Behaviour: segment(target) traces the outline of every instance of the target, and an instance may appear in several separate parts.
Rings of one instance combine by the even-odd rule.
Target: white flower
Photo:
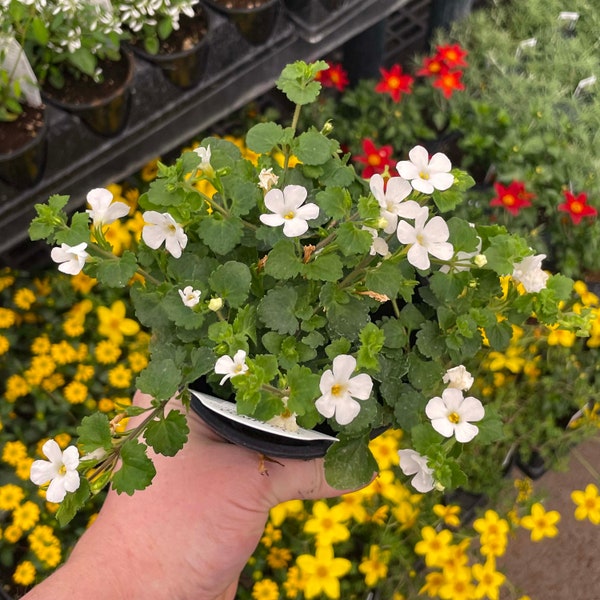
[[[264,199],[265,205],[273,214],[263,214],[259,216],[262,223],[274,227],[283,225],[283,234],[288,237],[296,237],[305,233],[308,229],[307,220],[317,218],[319,214],[318,205],[311,203],[303,205],[307,195],[307,190],[303,186],[295,185],[288,185],[282,190],[274,188],[267,192]]]
[[[216,298],[211,298],[208,303],[208,306],[209,310],[216,312],[220,310],[222,307],[224,303],[222,298],[218,297]]]
[[[378,233],[376,229],[367,226],[363,226],[362,229],[369,232],[372,236],[373,240],[370,250],[370,255],[378,254],[385,257],[389,254],[389,250],[387,242],[382,238],[378,237]]]
[[[455,272],[453,273],[470,270],[472,263],[479,268],[484,267],[487,261],[484,255],[480,254],[481,251],[482,241],[478,235],[478,244],[476,249],[472,252],[461,251],[457,252],[452,265],[442,265],[439,270],[444,273]],[[481,261],[481,257],[483,257],[484,261],[482,265]]]
[[[434,488],[435,484],[433,476],[433,470],[428,467],[427,458],[421,455],[414,450],[410,449],[398,450],[400,461],[399,465],[403,473],[408,476],[415,475],[410,482],[416,490],[421,493],[425,493],[430,491]]]
[[[233,358],[226,355],[221,357],[216,361],[214,369],[216,374],[224,375],[219,384],[223,385],[228,379],[237,375],[243,374],[248,371],[248,367],[245,362],[246,354],[245,350],[238,350]]]
[[[398,161],[396,168],[400,176],[410,181],[413,188],[418,191],[427,194],[433,193],[435,189],[443,191],[451,187],[454,181],[454,176],[450,173],[451,167],[451,163],[447,156],[442,153],[436,153],[429,160],[429,155],[426,149],[422,146],[418,145],[411,149],[409,153],[409,161]]]
[[[277,185],[279,178],[276,174],[274,174],[272,168],[266,169],[262,168],[259,174],[259,187],[263,189],[267,192],[274,186]]]
[[[212,172],[213,170],[212,166],[210,162],[211,158],[211,152],[210,145],[207,145],[207,147],[198,147],[194,149],[194,152],[200,157],[201,161],[197,168],[203,171]]]
[[[58,503],[63,500],[67,492],[74,492],[79,488],[80,478],[77,468],[79,464],[79,454],[76,446],[71,446],[62,451],[55,440],[51,439],[46,441],[42,447],[42,452],[50,460],[37,460],[32,463],[30,473],[30,480],[37,485],[43,485],[50,482],[46,493],[46,499],[50,502]]]
[[[87,193],[87,202],[92,208],[86,211],[92,218],[94,227],[100,227],[103,225],[109,225],[118,219],[127,215],[130,209],[127,204],[118,201],[113,203],[113,195],[109,190],[102,188],[96,188]]]
[[[322,394],[316,401],[315,405],[319,413],[327,418],[334,416],[337,422],[341,425],[349,424],[360,413],[360,404],[355,399],[364,400],[368,399],[371,393],[373,384],[369,374],[360,374],[354,377],[350,377],[357,366],[355,358],[349,355],[337,355],[333,361],[333,369],[325,371],[321,377],[320,384],[320,390]]]
[[[513,279],[522,284],[527,292],[538,292],[546,288],[547,280],[550,275],[541,269],[541,264],[546,255],[542,254],[527,257],[520,262],[514,265],[514,270],[512,275]]]
[[[63,243],[60,247],[56,247],[51,250],[51,257],[54,262],[59,263],[58,270],[64,273],[72,275],[76,275],[80,273],[89,255],[85,250],[87,243],[84,242],[72,247],[67,244]]]
[[[167,252],[176,258],[180,257],[183,249],[187,246],[187,236],[181,226],[173,218],[169,213],[159,213],[156,211],[145,211],[142,216],[146,223],[142,230],[142,237],[145,243],[152,249],[158,249],[164,241]]]
[[[443,377],[443,382],[447,384],[449,388],[454,388],[465,391],[471,388],[474,382],[474,378],[467,369],[462,365],[448,369]]]
[[[388,180],[386,185],[383,177],[379,174],[374,174],[370,179],[370,188],[373,195],[378,201],[381,208],[381,216],[387,224],[384,228],[385,233],[393,233],[396,229],[399,217],[414,219],[420,209],[420,205],[413,200],[404,202],[405,198],[412,192],[412,187],[408,181],[400,177],[392,177]]]
[[[430,265],[429,253],[440,260],[449,260],[453,254],[453,245],[447,241],[449,237],[449,228],[441,216],[435,216],[427,222],[429,214],[427,207],[422,207],[415,219],[414,227],[405,221],[399,221],[397,229],[397,238],[401,243],[410,245],[407,255],[407,259],[411,265],[421,270],[428,269]]]
[[[200,300],[201,290],[196,290],[191,286],[186,286],[183,290],[179,289],[178,291],[182,300],[184,305],[190,308],[196,306]]]
[[[479,430],[471,421],[479,421],[484,417],[485,411],[483,405],[477,398],[471,397],[464,398],[461,390],[449,387],[443,391],[442,396],[432,398],[426,405],[425,412],[430,419],[434,429],[443,436],[448,438],[454,435],[457,441],[464,443],[468,442],[476,436]]]

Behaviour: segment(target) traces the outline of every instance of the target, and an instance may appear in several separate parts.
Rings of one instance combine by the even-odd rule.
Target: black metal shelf
[[[319,27],[309,23],[303,28],[299,24],[299,17],[285,11],[281,11],[275,32],[264,45],[252,46],[241,37],[233,25],[222,16],[214,13],[207,71],[202,81],[193,89],[181,90],[165,79],[159,68],[136,58],[131,111],[127,126],[118,136],[103,138],[91,132],[75,117],[52,107],[48,107],[48,159],[44,177],[35,187],[20,191],[0,183],[0,255],[4,264],[15,266],[26,266],[28,252],[35,253],[35,244],[26,244],[28,237],[27,230],[34,213],[33,204],[46,201],[51,194],[71,195],[70,208],[74,209],[81,206],[89,189],[123,179],[157,156],[187,141],[196,134],[272,88],[277,77],[285,65],[296,60],[316,61],[409,2],[409,0],[351,0]]]

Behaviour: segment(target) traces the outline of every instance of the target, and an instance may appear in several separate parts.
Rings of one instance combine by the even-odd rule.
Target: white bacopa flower
[[[203,171],[211,171],[213,170],[212,166],[210,162],[211,158],[211,153],[210,144],[205,147],[198,147],[194,149],[194,152],[200,157],[201,161],[197,168]]]
[[[200,290],[196,290],[191,286],[186,286],[183,290],[179,289],[178,291],[184,305],[191,308],[197,305],[200,301],[201,292]]]
[[[327,418],[335,417],[336,421],[341,425],[349,424],[360,413],[360,404],[355,399],[364,400],[368,399],[372,391],[373,383],[369,375],[361,374],[351,377],[356,367],[356,359],[349,355],[339,355],[334,358],[332,368],[324,372],[320,380],[320,390],[322,394],[316,401],[315,405],[319,413]]]
[[[449,237],[449,228],[441,216],[435,216],[427,222],[429,212],[426,207],[422,207],[416,217],[414,227],[405,221],[399,221],[397,229],[397,238],[401,243],[410,245],[407,255],[407,259],[411,265],[421,270],[428,269],[430,265],[429,254],[441,260],[449,260],[453,255],[453,245],[447,241]]]
[[[87,193],[87,201],[91,208],[86,211],[92,219],[94,227],[100,227],[103,225],[109,225],[118,219],[127,215],[130,209],[128,205],[122,202],[112,202],[113,198],[113,194],[108,190],[104,188],[96,188]]]
[[[443,382],[448,385],[448,387],[466,391],[470,389],[474,382],[474,378],[467,369],[462,365],[448,369],[443,377]]]
[[[319,207],[313,203],[304,204],[307,196],[307,190],[303,186],[295,185],[288,185],[282,190],[275,188],[268,191],[264,198],[265,205],[272,214],[260,214],[260,220],[265,224],[272,227],[283,225],[283,234],[288,237],[297,237],[305,233],[308,229],[307,221],[319,217]]]
[[[44,485],[50,482],[46,492],[46,499],[50,502],[58,503],[63,500],[67,492],[74,492],[79,488],[80,478],[77,468],[79,464],[79,454],[76,446],[71,446],[62,451],[55,440],[51,439],[46,441],[42,447],[42,452],[50,460],[37,460],[32,463],[30,473],[30,480],[37,485]]]
[[[411,449],[398,450],[400,460],[399,465],[403,473],[408,476],[415,475],[410,482],[416,490],[421,493],[425,493],[431,491],[435,486],[435,481],[433,477],[433,470],[428,467],[428,458]]]
[[[263,189],[267,192],[277,184],[280,178],[274,173],[272,168],[266,169],[262,168],[258,176],[259,182],[258,186]]]
[[[214,369],[216,374],[225,375],[220,381],[220,385],[223,385],[228,379],[237,375],[243,374],[248,371],[248,367],[245,362],[246,354],[245,350],[238,350],[232,358],[226,355],[221,357],[216,361]]]
[[[527,292],[538,292],[546,288],[547,280],[549,276],[541,267],[541,263],[547,256],[543,254],[527,257],[520,262],[515,264],[512,276],[514,280],[522,284]]]
[[[427,194],[433,193],[435,189],[443,191],[449,189],[452,185],[454,181],[454,177],[450,172],[451,168],[451,162],[445,154],[441,153],[436,153],[429,160],[429,153],[423,146],[417,145],[409,151],[409,161],[398,161],[396,168],[401,177],[410,181],[413,188],[418,191]]]
[[[369,253],[373,256],[376,254],[386,257],[389,253],[388,243],[382,238],[379,237],[376,229],[367,226],[363,226],[362,229],[369,232],[372,236],[373,240]]]
[[[486,264],[486,262],[481,263],[481,256],[485,259],[484,255],[480,254],[482,245],[482,240],[478,235],[478,244],[476,249],[472,252],[461,251],[457,252],[452,265],[442,265],[439,270],[444,273],[454,272],[454,273],[472,269],[471,268],[472,264],[480,268]]]
[[[87,243],[83,242],[72,247],[67,244],[62,243],[60,247],[56,247],[51,250],[51,257],[53,261],[59,264],[58,270],[64,273],[72,275],[76,275],[80,273],[89,255],[86,251]]]
[[[471,441],[477,434],[479,430],[477,426],[470,423],[480,421],[485,415],[484,405],[476,398],[471,396],[464,398],[461,390],[449,387],[444,390],[441,397],[434,397],[427,403],[425,411],[435,430],[443,436],[448,438],[454,435],[457,441],[464,443]]]
[[[373,195],[377,200],[381,208],[381,216],[387,224],[384,228],[384,233],[393,233],[396,229],[398,221],[398,217],[414,219],[418,213],[421,207],[416,201],[412,200],[405,201],[406,197],[412,192],[412,188],[410,184],[407,180],[400,177],[392,177],[388,180],[386,185],[383,177],[379,174],[374,174],[370,179],[370,188]]]
[[[175,258],[179,258],[187,244],[188,239],[182,227],[173,218],[169,213],[160,213],[156,211],[145,211],[142,216],[146,224],[142,230],[142,237],[145,243],[152,249],[157,249],[164,243],[167,251]]]

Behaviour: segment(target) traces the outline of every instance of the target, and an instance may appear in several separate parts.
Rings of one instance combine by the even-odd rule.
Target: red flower
[[[516,181],[513,181],[507,188],[501,184],[495,183],[494,185],[497,195],[490,203],[490,206],[498,206],[503,207],[516,217],[521,209],[531,206],[530,200],[536,196],[526,191],[524,183]]]
[[[433,86],[442,90],[442,92],[445,98],[449,99],[455,90],[464,90],[465,87],[461,80],[463,73],[462,71],[452,70],[445,68],[433,82]]]
[[[436,58],[451,69],[459,67],[464,67],[468,66],[467,62],[463,59],[469,54],[458,44],[453,45],[437,46],[436,49],[437,53]]]
[[[402,94],[411,92],[412,86],[414,81],[413,77],[402,72],[402,67],[398,64],[394,64],[389,71],[383,68],[379,68],[383,79],[375,86],[375,91],[381,93],[389,93],[395,102],[399,102]]]
[[[423,60],[423,67],[415,73],[420,76],[430,76],[434,77],[439,76],[442,71],[446,66],[442,59],[438,55],[431,57],[425,57]]]
[[[587,193],[581,193],[576,196],[569,191],[565,190],[563,193],[565,197],[566,202],[559,204],[557,209],[560,211],[567,212],[575,225],[578,225],[581,221],[583,217],[597,217],[598,212],[595,208],[587,204]]]
[[[349,83],[348,74],[341,64],[328,62],[329,68],[318,72],[316,76],[316,80],[321,82],[324,87],[329,87],[337,89],[338,91],[343,92]]]
[[[354,156],[354,160],[365,165],[362,174],[363,177],[369,179],[373,174],[380,173],[384,173],[386,165],[389,168],[390,172],[395,174],[395,162],[390,158],[393,151],[392,146],[388,145],[377,148],[371,139],[363,139],[362,146],[364,155],[360,156]]]

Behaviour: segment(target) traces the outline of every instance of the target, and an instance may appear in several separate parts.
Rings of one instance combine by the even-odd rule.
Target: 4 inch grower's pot
[[[134,63],[132,53],[128,51],[122,51],[120,61],[106,60],[98,61],[103,73],[103,81],[98,83],[88,76],[83,76],[77,79],[65,72],[65,86],[60,90],[47,85],[43,86],[43,96],[51,103],[61,109],[78,117],[95,133],[109,137],[117,135],[125,128],[129,116],[131,99],[131,86],[134,70]]]
[[[45,110],[44,106],[34,107],[26,105],[17,119],[11,122],[0,122],[0,179],[18,189],[25,189],[33,186],[40,181],[44,174],[47,154],[47,127],[45,119]]]
[[[134,39],[131,48],[136,55],[160,67],[165,77],[176,86],[183,89],[191,88],[203,78],[207,66],[209,51],[209,32],[210,28],[209,13],[199,3],[195,8],[195,17],[190,17],[182,14],[179,21],[180,25],[179,29],[173,31],[167,39],[161,41],[158,53],[152,54],[144,50],[142,40]]]
[[[281,0],[203,0],[207,5],[216,11],[226,16],[235,26],[242,37],[251,44],[258,45],[265,43],[273,33],[279,14],[281,6]]]

